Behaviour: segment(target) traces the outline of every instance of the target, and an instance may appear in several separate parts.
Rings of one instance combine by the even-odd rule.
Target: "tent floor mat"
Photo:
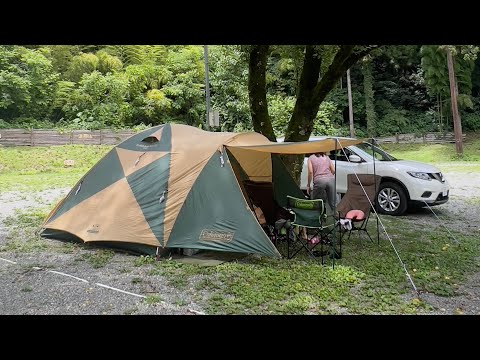
[[[190,256],[174,255],[172,256],[172,260],[187,264],[196,264],[202,266],[215,266],[226,262],[238,260],[247,256],[247,254],[230,252],[204,251],[200,252]]]

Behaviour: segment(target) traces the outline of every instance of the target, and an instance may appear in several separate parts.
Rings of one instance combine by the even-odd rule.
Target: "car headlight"
[[[413,177],[425,180],[431,181],[431,178],[429,174],[424,172],[412,172],[408,171],[407,173]]]

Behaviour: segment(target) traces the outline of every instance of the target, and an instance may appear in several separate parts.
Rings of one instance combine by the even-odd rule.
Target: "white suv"
[[[408,206],[426,206],[425,203],[431,206],[446,203],[449,197],[449,185],[439,169],[429,164],[406,160],[399,160],[374,145],[374,152],[370,143],[365,142],[360,144],[337,150],[336,166],[337,170],[337,180],[336,187],[338,193],[344,194],[347,189],[347,175],[352,173],[373,174],[375,165],[375,173],[383,177],[378,191],[377,210],[381,213],[393,215],[400,215],[404,213]],[[301,176],[301,189],[306,191],[307,183],[307,157],[306,155]],[[311,137],[310,140],[318,140],[325,139],[325,137]],[[332,150],[331,159],[336,160]],[[374,163],[372,154],[376,154]],[[344,150],[348,159],[345,157]]]

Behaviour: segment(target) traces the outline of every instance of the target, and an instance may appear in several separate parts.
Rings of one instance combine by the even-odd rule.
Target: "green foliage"
[[[168,45],[36,45],[32,46],[0,46],[0,128],[32,128],[87,129],[135,127],[139,129],[168,122],[176,122],[202,127],[205,119],[205,96],[203,51],[202,46]],[[351,68],[354,121],[357,136],[368,136],[373,127],[379,137],[395,133],[420,132],[451,128],[451,116],[445,47],[412,45],[383,47],[369,58],[370,75],[365,85],[362,67],[359,63]],[[222,131],[249,131],[253,130],[247,91],[248,67],[248,45],[209,46],[211,107],[219,111]],[[305,45],[272,45],[267,64],[267,94],[269,111],[276,136],[283,136],[286,125],[292,115],[305,53]],[[465,130],[478,129],[477,113],[480,84],[477,80],[480,67],[480,60],[475,58],[479,47],[463,45],[449,47],[455,51],[455,68],[459,90],[458,103],[461,110]],[[345,75],[341,85],[334,88],[321,105],[312,128],[312,135],[348,135],[348,108]],[[322,57],[321,76],[328,69],[339,46],[333,45],[316,45],[315,50],[317,55]],[[441,104],[443,121],[438,113]],[[376,125],[371,124],[376,114]]]
[[[66,102],[62,109],[65,114],[65,118],[66,122],[71,122],[78,125],[80,124],[87,129],[92,129],[112,126],[113,127],[118,127],[123,123],[125,118],[124,111],[125,100],[128,88],[128,80],[124,77],[111,74],[103,75],[100,72],[96,71],[89,74],[83,75],[78,88],[74,90]]]
[[[370,138],[377,134],[377,118],[374,105],[374,99],[373,80],[370,61],[364,61],[362,65],[362,70],[364,77],[365,108],[366,108],[367,132]]]
[[[474,70],[476,55],[478,48],[473,46],[422,46],[421,50],[422,58],[421,62],[424,73],[425,80],[429,93],[433,95],[439,95],[441,99],[449,100],[443,106],[443,115],[447,117],[451,115],[450,90],[450,86],[447,62],[446,50],[452,51],[454,58],[454,69],[458,91],[457,101],[459,109],[468,109],[473,107],[473,103],[471,97],[473,85],[472,80],[472,75]]]
[[[106,266],[113,257],[114,256],[114,252],[110,250],[102,249],[95,249],[95,252],[82,254],[81,258],[82,260],[86,260],[93,268],[97,269]]]
[[[439,47],[434,45],[424,45],[421,49],[422,60],[421,61],[422,68],[424,72],[425,83],[430,94],[435,95],[439,94],[443,97],[449,97],[449,86],[447,62],[445,52],[439,49]]]
[[[279,94],[279,95],[283,94],[291,97],[295,97],[299,78],[303,66],[304,46],[289,46],[283,45],[281,46],[272,46],[272,51],[268,60],[267,67],[267,91]]]
[[[240,46],[211,46],[209,49],[209,62],[210,74],[209,78],[211,89],[211,108],[219,110],[222,128],[225,131],[245,131],[253,129],[250,116],[247,85],[248,73],[246,60]]]
[[[149,295],[145,298],[145,302],[149,305],[153,305],[162,302],[162,297],[161,299],[160,295],[154,294],[153,295]]]
[[[328,101],[324,101],[320,106],[319,110],[316,117],[314,121],[314,125],[312,135],[324,136],[327,135],[336,135],[336,130],[334,125],[336,120],[338,120],[340,116],[338,108],[336,104]]]
[[[63,80],[63,75],[67,72],[74,56],[79,54],[80,50],[78,46],[72,45],[49,45],[39,49],[47,58],[51,60],[54,72],[60,74]]]
[[[99,59],[96,55],[89,53],[81,53],[81,54],[74,56],[71,62],[68,70],[66,74],[67,79],[74,82],[78,82],[82,78],[84,74],[89,74],[97,70],[99,63]]]
[[[121,70],[123,66],[122,62],[121,61],[118,57],[110,55],[109,53],[104,50],[100,50],[96,55],[99,60],[98,66],[98,70],[102,73],[104,74],[117,72]]]
[[[480,130],[480,114],[478,113],[465,113],[461,115],[462,129],[462,130],[467,131],[476,131]]]
[[[159,65],[164,63],[169,49],[165,46],[159,45],[108,45],[105,49],[105,51],[119,58],[121,62],[127,65],[144,64]]]
[[[295,97],[283,97],[280,95],[272,95],[268,94],[267,100],[269,108],[269,112],[272,123],[276,137],[280,137],[284,136],[288,122],[290,119],[295,103]]]
[[[146,265],[155,264],[156,260],[155,257],[151,256],[140,255],[139,257],[135,259],[134,264],[136,266],[141,266]]]
[[[51,107],[58,77],[54,72],[51,61],[44,56],[40,50],[32,50],[17,46],[0,46],[0,118],[9,121],[21,116],[42,119],[50,115]]]
[[[410,133],[423,134],[427,132],[437,131],[434,117],[432,113],[420,113],[420,114],[401,109],[395,109],[391,107],[384,110],[386,110],[381,119],[378,123],[377,128],[378,133],[385,135],[392,135],[406,133]]]

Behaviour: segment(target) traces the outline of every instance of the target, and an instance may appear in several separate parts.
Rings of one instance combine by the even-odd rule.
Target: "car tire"
[[[382,182],[378,192],[376,206],[377,211],[382,214],[386,214],[394,216],[398,216],[403,214],[407,208],[408,199],[404,189],[399,184],[392,182]]]

